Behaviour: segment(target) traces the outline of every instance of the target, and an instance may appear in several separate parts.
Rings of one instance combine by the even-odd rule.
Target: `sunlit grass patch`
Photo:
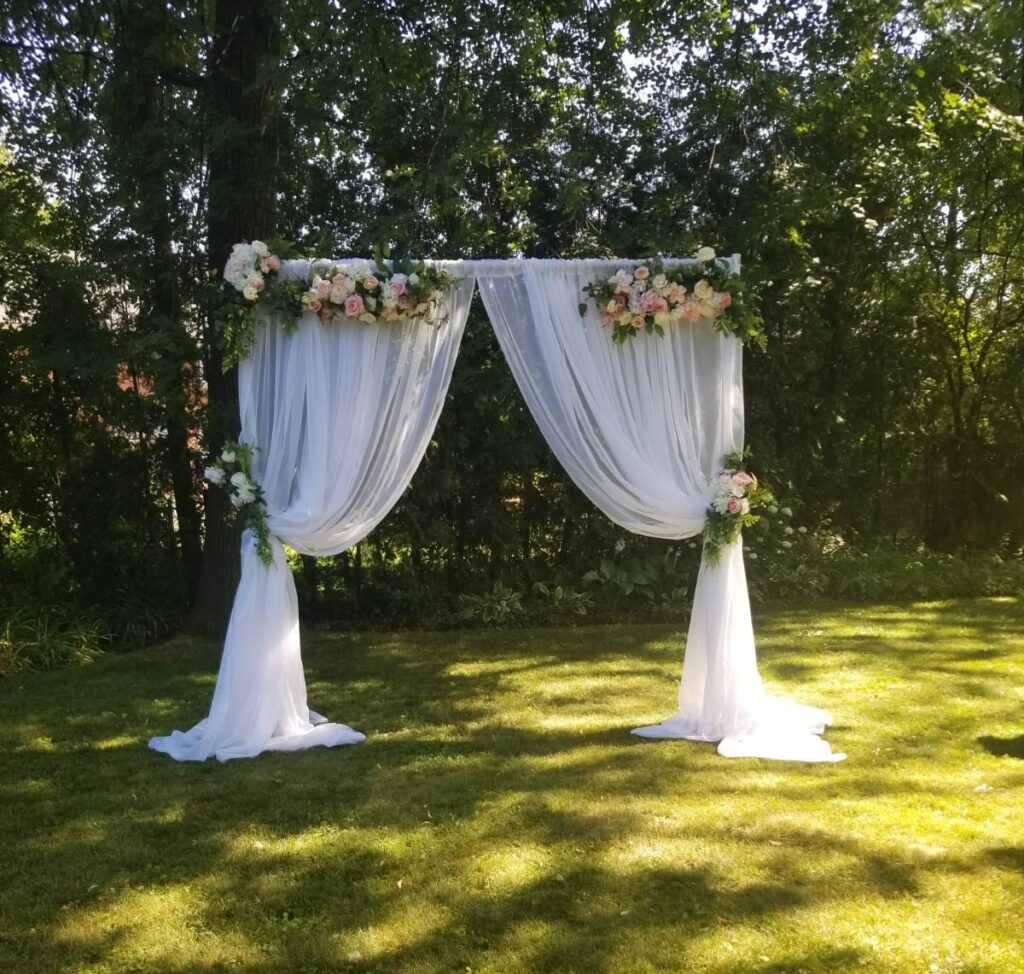
[[[179,765],[144,748],[149,736],[187,725],[204,714],[217,667],[216,647],[184,641],[73,671],[26,675],[0,682],[3,816],[0,820],[0,971],[167,972],[201,971],[394,972],[782,974],[854,971],[1017,974],[1024,961],[1014,919],[1024,913],[1024,730],[1021,726],[1024,609],[1016,600],[984,600],[788,611],[757,620],[763,672],[773,690],[832,710],[837,720],[828,737],[851,757],[841,765],[813,766],[719,759],[710,744],[638,741],[628,729],[672,712],[685,633],[664,625],[394,635],[308,634],[305,643],[312,706],[370,734],[362,746],[263,756],[252,761]]]

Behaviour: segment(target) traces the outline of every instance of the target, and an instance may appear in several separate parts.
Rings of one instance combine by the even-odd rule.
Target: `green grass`
[[[1024,912],[1024,693],[1024,603],[1010,598],[978,600],[779,612],[758,619],[762,671],[772,688],[832,709],[838,722],[828,737],[850,760],[824,767],[720,759],[710,745],[635,740],[627,729],[665,717],[673,710],[683,634],[671,625],[389,635],[307,634],[305,645],[311,705],[370,734],[363,746],[183,766],[144,748],[150,735],[188,726],[206,712],[218,648],[187,640],[80,668],[0,680],[0,972],[37,972],[516,972],[768,974],[772,972],[1020,972],[1024,967],[1019,921]]]

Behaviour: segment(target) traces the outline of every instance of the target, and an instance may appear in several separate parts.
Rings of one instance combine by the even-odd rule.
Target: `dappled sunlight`
[[[1014,754],[1024,661],[1004,602],[929,607],[944,635],[927,639],[916,607],[858,607],[829,614],[788,612],[762,623],[765,679],[783,695],[832,708],[838,721],[828,736],[852,755],[846,764],[814,766],[720,759],[711,743],[637,741],[628,733],[639,715],[672,711],[679,674],[681,634],[673,626],[370,637],[306,634],[311,700],[370,734],[359,747],[265,755],[251,761],[178,765],[144,747],[155,722],[182,719],[208,702],[187,671],[198,652],[166,658],[106,667],[96,700],[84,676],[53,674],[16,692],[0,686],[13,717],[0,730],[8,760],[2,794],[10,813],[0,827],[18,894],[0,892],[11,935],[0,941],[0,955],[37,959],[33,972],[66,969],[171,972],[222,970],[425,974],[445,970],[516,974],[568,971],[733,974],[930,969],[1012,974],[1024,961],[1002,918],[1024,908],[1023,851],[1019,843],[1024,767]],[[51,713],[53,691],[76,689],[73,714]],[[900,638],[886,636],[889,626],[908,627]]]

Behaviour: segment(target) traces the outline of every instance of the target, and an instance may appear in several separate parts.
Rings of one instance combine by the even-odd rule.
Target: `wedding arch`
[[[477,289],[521,393],[555,456],[589,499],[612,520],[632,532],[670,540],[705,535],[675,714],[658,724],[633,730],[638,736],[717,742],[719,754],[815,762],[842,760],[821,736],[831,719],[825,711],[768,696],[758,671],[739,527],[749,511],[747,474],[723,468],[723,459],[743,450],[742,337],[726,323],[731,294],[721,282],[738,281],[739,256],[724,260],[705,249],[689,261],[559,260],[430,261],[404,270],[389,262],[280,261],[263,243],[238,245],[225,273],[251,311],[233,322],[239,351],[240,446],[226,451],[207,476],[231,486],[233,504],[254,513],[241,545],[241,573],[209,715],[190,730],[152,739],[149,746],[180,761],[252,757],[262,752],[357,743],[365,735],[309,710],[301,656],[297,597],[283,545],[316,557],[341,553],[365,538],[393,507],[411,480],[427,448],[445,400],[473,295]],[[707,524],[724,529],[724,542],[709,545]]]

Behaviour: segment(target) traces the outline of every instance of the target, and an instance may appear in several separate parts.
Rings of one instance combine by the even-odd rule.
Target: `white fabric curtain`
[[[710,322],[666,329],[664,339],[643,335],[616,347],[592,303],[582,319],[578,307],[584,286],[622,265],[598,261],[526,261],[511,272],[478,275],[482,297],[502,348],[530,410],[559,461],[584,493],[612,520],[633,532],[663,538],[683,538],[700,534],[711,493],[710,480],[724,455],[740,450],[744,441],[741,344],[716,332]],[[819,735],[831,720],[826,712],[768,698],[758,671],[740,542],[726,550],[718,567],[702,564],[696,588],[677,713],[662,723],[633,731],[640,736],[718,741],[721,754],[822,762],[841,759]]]
[[[472,269],[457,263],[440,265],[462,279],[448,296],[448,319],[440,326],[413,321],[382,326],[346,321],[324,325],[311,313],[291,335],[273,324],[257,328],[256,348],[240,367],[241,441],[256,445],[252,471],[265,492],[275,563],[267,569],[260,561],[248,533],[243,539],[241,574],[209,716],[190,730],[152,739],[149,746],[180,760],[226,759],[253,756],[265,750],[289,750],[362,741],[365,736],[343,724],[329,723],[308,708],[301,658],[296,594],[281,542],[306,555],[335,555],[358,543],[383,519],[408,485],[430,441],[445,398],[473,294]],[[303,277],[308,262],[289,261],[283,272]]]

